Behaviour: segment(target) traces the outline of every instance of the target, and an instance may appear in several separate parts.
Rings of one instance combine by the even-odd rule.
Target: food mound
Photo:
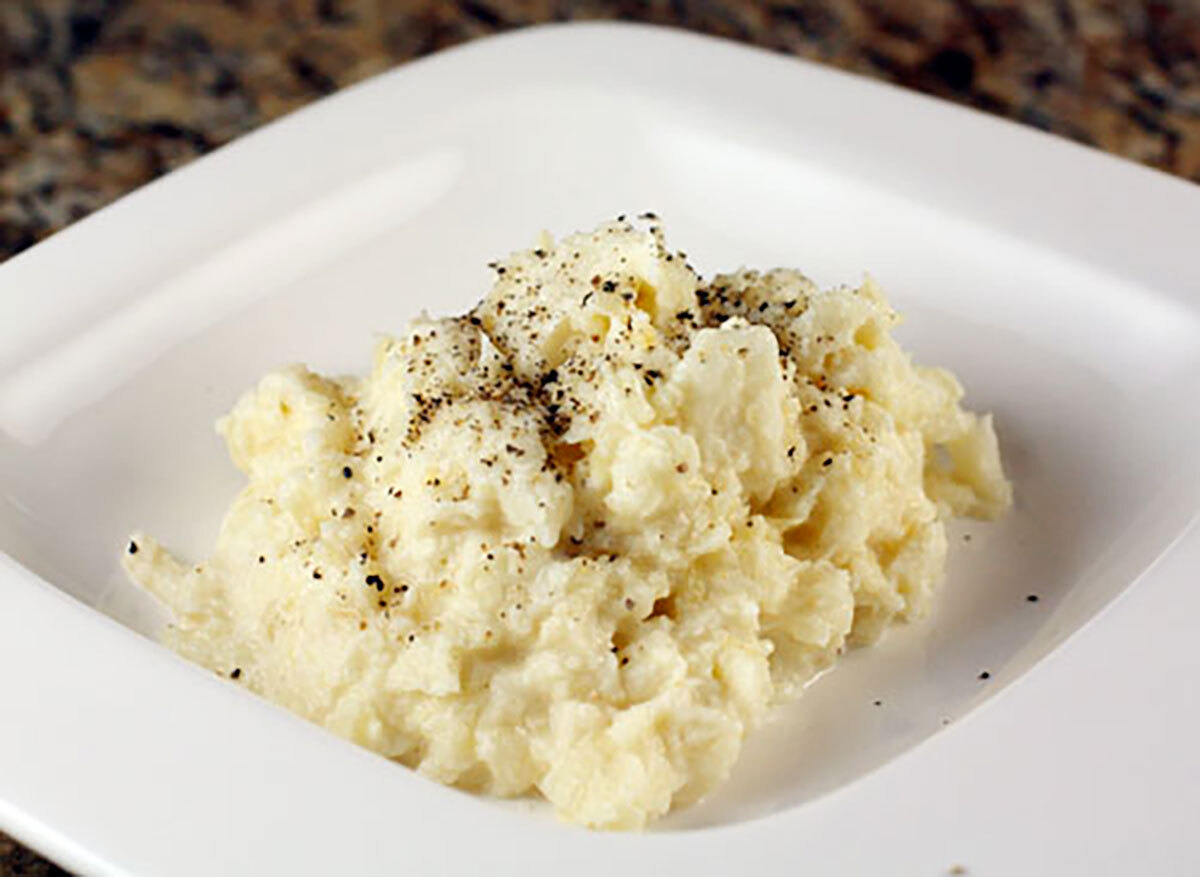
[[[217,426],[248,482],[227,514],[212,557],[196,566],[179,562],[147,536],[136,534],[124,558],[130,575],[170,608],[166,642],[187,657],[347,738],[445,783],[502,797],[541,793],[563,819],[602,829],[632,829],[708,793],[728,776],[747,733],[851,644],[871,644],[892,621],[922,615],[944,570],[949,515],[997,516],[1011,501],[990,419],[960,409],[962,390],[951,373],[914,365],[888,333],[898,320],[874,283],[822,291],[796,270],[740,271],[702,281],[680,253],[668,251],[655,216],[621,220],[495,262],[493,289],[469,314],[421,320],[378,344],[370,377],[330,379],[296,366],[266,376]]]

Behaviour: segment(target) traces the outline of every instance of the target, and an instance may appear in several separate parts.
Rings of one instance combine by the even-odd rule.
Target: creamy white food
[[[457,786],[501,796],[541,793],[566,820],[600,828],[631,829],[706,794],[729,775],[746,734],[849,645],[871,643],[893,621],[922,615],[944,570],[948,516],[997,516],[1011,501],[990,419],[960,409],[961,388],[949,372],[915,365],[888,333],[898,320],[874,283],[821,291],[796,270],[742,271],[701,281],[648,215],[637,224],[620,221],[500,261],[492,290],[467,316],[420,320],[378,345],[369,378],[324,378],[296,365],[267,376],[217,426],[248,482],[229,510],[212,556],[196,565],[179,561],[146,535],[136,534],[124,559],[132,577],[164,602],[174,618],[164,637],[179,652],[347,738]]]

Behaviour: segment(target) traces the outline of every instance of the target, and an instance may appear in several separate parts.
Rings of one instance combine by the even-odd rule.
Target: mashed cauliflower
[[[124,559],[130,576],[164,602],[174,616],[165,640],[184,655],[351,740],[457,786],[504,797],[540,792],[567,821],[628,830],[706,794],[727,777],[748,732],[851,644],[870,644],[892,620],[921,616],[944,569],[948,515],[996,516],[1011,502],[990,420],[960,409],[961,388],[949,372],[914,365],[888,334],[898,319],[874,284],[821,291],[795,270],[742,271],[701,281],[681,254],[668,251],[653,215],[635,222],[618,221],[496,262],[494,288],[464,317],[420,320],[377,346],[370,377],[329,379],[296,366],[268,375],[217,426],[248,483],[227,514],[213,556],[199,565],[182,564],[147,536],[135,534]]]

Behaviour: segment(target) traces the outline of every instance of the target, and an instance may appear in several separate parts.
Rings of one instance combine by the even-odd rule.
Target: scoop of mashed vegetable
[[[796,270],[740,271],[702,281],[679,253],[668,250],[654,216],[622,220],[495,262],[493,289],[466,316],[420,320],[378,345],[369,378],[325,378],[296,365],[266,376],[217,426],[248,482],[226,516],[213,555],[198,565],[182,563],[141,533],[124,558],[130,576],[164,602],[173,616],[164,639],[185,656],[350,739],[443,782],[504,797],[540,792],[564,819],[598,828],[631,829],[709,792],[728,776],[747,733],[851,644],[869,644],[893,621],[922,615],[943,572],[947,546],[944,523],[950,515],[996,516],[1011,503],[990,419],[960,409],[962,390],[950,372],[915,365],[888,333],[898,320],[874,282],[822,291]]]

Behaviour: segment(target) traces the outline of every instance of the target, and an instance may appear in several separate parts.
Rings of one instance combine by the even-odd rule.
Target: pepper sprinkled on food
[[[995,516],[1010,502],[990,421],[960,408],[961,389],[949,373],[915,365],[889,334],[898,320],[874,282],[823,291],[798,271],[741,269],[700,279],[682,251],[670,250],[654,213],[555,241],[544,234],[531,249],[489,262],[491,290],[463,315],[417,318],[378,342],[367,377],[327,378],[295,365],[266,376],[217,426],[248,484],[231,507],[210,562],[184,564],[140,535],[128,545],[124,566],[173,613],[165,639],[188,656],[350,739],[450,784],[501,796],[543,795],[565,819],[602,828],[635,828],[708,793],[728,777],[745,736],[851,646],[871,644],[891,625],[925,613],[945,566],[945,521],[957,515]],[[406,266],[397,266],[397,289],[415,289],[432,308],[454,290],[415,286]]]

